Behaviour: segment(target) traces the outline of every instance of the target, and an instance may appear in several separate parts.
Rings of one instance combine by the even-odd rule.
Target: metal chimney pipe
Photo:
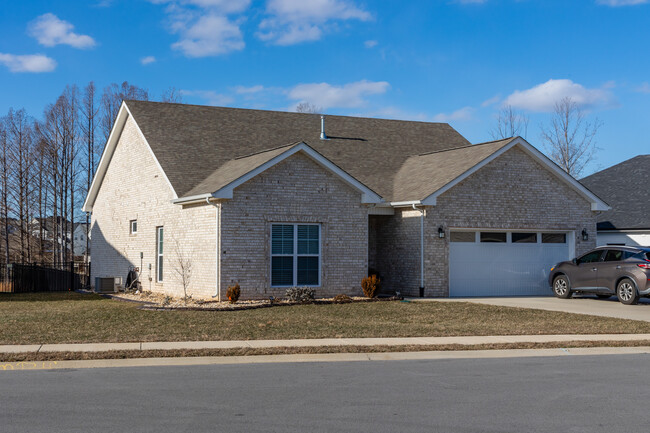
[[[325,116],[323,115],[321,115],[321,128],[320,139],[323,140],[328,140],[328,138],[325,133]]]

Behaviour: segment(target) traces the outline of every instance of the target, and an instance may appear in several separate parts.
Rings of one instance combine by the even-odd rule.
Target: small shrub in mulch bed
[[[234,286],[229,286],[226,294],[228,299],[231,304],[236,304],[239,299],[241,292],[241,290],[239,284],[235,284]]]
[[[381,280],[377,276],[373,274],[373,275],[366,277],[362,279],[362,289],[364,294],[369,298],[374,298],[378,295],[379,287]]]
[[[315,296],[315,292],[314,289],[307,287],[292,287],[287,289],[285,295],[288,300],[292,302],[298,302],[305,303],[313,301]]]
[[[353,301],[351,297],[345,294],[338,294],[332,299],[333,303],[337,304],[350,303]]]

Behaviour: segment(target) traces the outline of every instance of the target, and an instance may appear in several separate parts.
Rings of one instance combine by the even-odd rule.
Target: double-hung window
[[[163,282],[163,242],[164,228],[161,226],[156,228],[156,278],[157,282]]]
[[[320,286],[320,224],[272,224],[271,229],[271,286]]]

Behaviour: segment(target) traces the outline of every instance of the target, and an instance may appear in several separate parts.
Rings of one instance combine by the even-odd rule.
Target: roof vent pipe
[[[325,133],[325,116],[323,115],[321,115],[321,128],[320,139],[323,140],[328,140],[328,138]]]

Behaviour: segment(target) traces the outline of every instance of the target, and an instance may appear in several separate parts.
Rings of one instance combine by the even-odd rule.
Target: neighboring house
[[[84,223],[75,223],[73,232],[74,246],[74,256],[84,256],[86,253],[87,242],[86,241],[86,235],[90,241],[92,238],[88,232],[88,224]],[[90,255],[90,248],[88,252]]]
[[[611,210],[600,213],[597,217],[597,227],[598,231],[597,240],[598,245],[615,245],[650,246],[650,154],[635,157],[591,175],[581,180],[584,185],[604,200],[610,205]]]
[[[149,102],[127,101],[121,107],[83,208],[92,212],[92,282],[97,277],[126,277],[130,266],[141,267],[143,288],[175,295],[182,294],[179,262],[193,263],[188,292],[197,297],[224,297],[228,286],[240,283],[243,299],[283,295],[288,286],[314,286],[317,296],[361,293],[360,282],[370,268],[381,276],[383,292],[430,296],[551,294],[545,280],[551,265],[595,247],[596,212],[609,209],[606,204],[523,139],[514,138],[473,145],[447,124],[330,116],[323,120],[317,115]]]

